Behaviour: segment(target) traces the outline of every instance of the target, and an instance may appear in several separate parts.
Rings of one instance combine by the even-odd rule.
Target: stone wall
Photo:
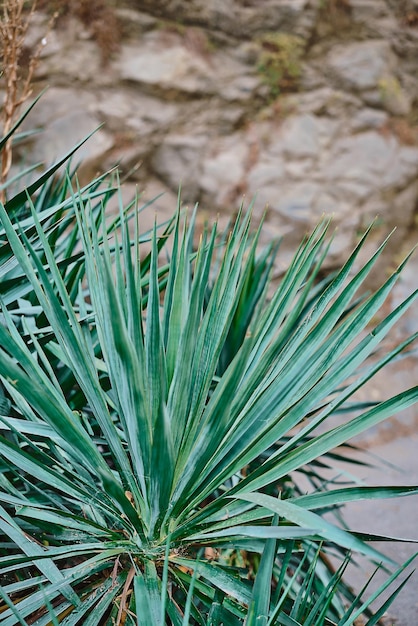
[[[282,258],[284,266],[296,240],[325,213],[332,213],[338,229],[333,251],[335,263],[340,262],[364,226],[377,216],[384,231],[397,225],[396,251],[415,225],[418,195],[418,2],[406,0],[154,0],[131,0],[114,7],[121,33],[119,50],[105,63],[93,29],[70,15],[59,21],[50,36],[37,73],[37,89],[49,86],[29,122],[46,129],[23,148],[26,160],[50,162],[104,121],[104,127],[81,149],[84,177],[120,161],[123,172],[130,172],[129,182],[145,190],[145,196],[167,191],[158,204],[160,211],[173,210],[179,182],[185,203],[200,202],[203,211],[227,215],[256,194],[255,215],[260,218],[267,206],[265,237],[286,236]],[[27,41],[30,47],[43,36],[47,16],[38,12]]]

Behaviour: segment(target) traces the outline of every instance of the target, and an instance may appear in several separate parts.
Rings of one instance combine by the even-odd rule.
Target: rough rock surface
[[[411,19],[412,4],[378,0],[262,0],[236,0],[227,4],[218,0],[192,0],[186,3],[175,0],[128,0],[116,10],[123,34],[119,50],[106,65],[101,65],[101,52],[88,26],[68,17],[51,33],[37,75],[39,87],[51,85],[28,123],[46,128],[24,151],[28,162],[51,161],[104,121],[105,125],[79,152],[86,174],[120,161],[125,172],[140,163],[131,180],[144,186],[148,180],[160,180],[161,188],[175,193],[181,182],[185,202],[198,201],[218,214],[235,210],[244,196],[249,200],[257,193],[255,214],[261,216],[267,207],[265,238],[287,234],[283,251],[283,267],[297,240],[324,213],[332,213],[340,230],[333,250],[335,263],[339,263],[356,238],[358,231],[377,215],[385,231],[397,224],[400,231],[396,245],[416,222],[418,164],[418,29]],[[47,19],[40,12],[28,37],[32,46],[42,37]]]

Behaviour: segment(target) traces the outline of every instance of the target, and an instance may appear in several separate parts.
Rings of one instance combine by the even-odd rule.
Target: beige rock
[[[380,40],[372,40],[338,45],[332,48],[328,54],[327,59],[328,65],[330,69],[342,83],[355,90],[362,90],[374,88],[378,88],[380,81],[390,74],[396,63],[394,54],[388,41]]]

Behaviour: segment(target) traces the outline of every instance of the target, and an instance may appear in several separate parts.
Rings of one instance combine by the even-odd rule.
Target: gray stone
[[[261,86],[261,80],[259,76],[253,75],[242,75],[238,74],[230,80],[232,81],[226,80],[226,84],[221,93],[222,97],[226,100],[232,101],[249,100],[258,91]]]
[[[292,158],[314,157],[318,154],[320,145],[320,140],[319,136],[320,132],[318,121],[316,117],[308,114],[300,116],[293,116],[285,120],[277,138],[277,145],[287,155]]]
[[[401,146],[396,157],[391,164],[391,167],[386,170],[381,181],[383,188],[385,185],[392,186],[396,189],[400,189],[409,184],[409,182],[417,177],[418,173],[418,148],[407,146]]]
[[[140,11],[122,7],[115,7],[115,12],[122,31],[123,38],[126,39],[130,38],[135,39],[139,38],[144,33],[156,27],[158,20],[146,13]]]
[[[227,107],[224,103],[226,102],[212,98],[210,107],[206,106],[205,102],[196,101],[186,104],[181,107],[181,114],[184,120],[184,126],[190,134],[195,134],[197,127],[204,133],[215,133],[221,135],[227,135],[233,133],[245,120],[245,110],[242,106],[230,103]]]
[[[96,111],[100,116],[112,130],[117,131],[123,121],[130,122],[130,118],[133,112],[132,99],[128,97],[120,91],[107,90],[101,92],[96,107]]]
[[[369,107],[379,108],[377,109],[383,108],[382,95],[380,89],[372,89],[370,90],[366,90],[361,93],[362,100],[365,102],[363,103]]]
[[[144,133],[154,132],[158,132],[170,126],[177,119],[179,108],[175,103],[170,102],[166,102],[158,98],[142,94],[136,90],[113,90],[101,90],[98,94],[98,99],[95,107],[95,111],[106,123],[115,132],[120,132],[121,127],[125,126]]]
[[[373,193],[373,189],[369,183],[367,182],[354,179],[352,180],[343,180],[338,181],[335,186],[334,191],[335,196],[339,201],[344,200],[348,200],[353,208],[358,206],[358,202],[363,201],[370,197],[371,193]]]
[[[315,166],[315,162],[313,158],[304,158],[306,159],[291,160],[287,160],[285,164],[285,175],[291,179],[306,179],[314,170]]]
[[[315,183],[309,182],[296,182],[292,185],[283,186],[275,184],[266,185],[257,192],[257,203],[261,203],[261,206],[269,207],[269,214],[277,214],[284,224],[298,224],[311,225],[312,221],[315,216],[314,206],[315,201],[321,190],[321,186]]]
[[[186,6],[183,0],[130,0],[128,4],[139,9],[150,12],[155,15],[177,20],[186,24],[203,24],[211,29],[218,30],[240,38],[245,33],[249,35],[263,31],[286,30],[308,37],[314,27],[317,8],[311,5],[308,0],[265,0],[243,3],[239,0],[231,0],[227,3],[222,0],[189,0]]]
[[[386,3],[385,0],[350,0],[350,8],[353,21],[357,22],[370,24],[370,21],[380,20],[382,18],[388,17],[393,15]]]
[[[167,91],[171,93],[184,93],[192,95],[209,95],[216,94],[229,101],[248,100],[260,86],[262,80],[247,66],[221,50],[205,54],[199,54],[187,45],[180,36],[171,34],[166,41],[161,33],[152,33],[147,34],[140,43],[124,45],[119,58],[113,65],[123,80],[133,81],[156,92]]]
[[[340,118],[348,112],[357,111],[363,106],[361,99],[349,93],[329,87],[323,87],[321,88],[312,90],[296,94],[291,94],[283,96],[284,101],[290,109],[297,108],[298,112],[303,113],[309,113],[314,115]]]
[[[47,91],[34,108],[30,117],[24,122],[23,129],[41,128],[42,132],[34,137],[33,141],[28,145],[25,158],[30,163],[41,161],[46,165],[51,164],[73,148],[75,144],[85,138],[100,126],[101,120],[94,115],[95,98],[93,94],[75,89],[54,88]],[[81,162],[85,170],[96,168],[98,164],[107,154],[114,144],[113,138],[102,129],[93,134],[90,138],[78,151],[73,158],[74,163]]]
[[[199,180],[204,202],[214,202],[220,207],[231,207],[242,195],[246,188],[247,162],[250,149],[246,137],[239,133],[219,140],[204,160],[200,182]]]
[[[43,59],[37,71],[37,76],[46,75],[50,80],[53,76],[54,85],[74,86],[74,83],[89,84],[93,82],[97,85],[112,84],[113,78],[108,68],[103,66],[101,52],[96,42],[90,39],[80,38],[80,22],[70,21],[64,32],[59,34],[59,49],[53,54]]]
[[[386,38],[391,36],[391,34],[399,28],[399,21],[394,13],[390,8],[385,0],[350,0],[350,9],[351,19],[362,32],[364,34],[371,38]]]
[[[272,206],[273,209],[278,211],[283,217],[294,222],[301,222],[307,224],[311,224],[315,214],[314,209],[316,202],[315,202],[321,190],[320,185],[312,182],[303,182],[293,185],[290,189],[280,193],[278,198]]]
[[[394,50],[405,63],[406,60],[408,70],[414,72],[417,51],[418,39],[418,33],[416,28],[398,28],[392,32],[391,37]],[[404,63],[401,64],[405,67]]]
[[[388,116],[386,112],[371,108],[363,108],[351,119],[350,124],[351,129],[356,132],[365,130],[376,129],[382,128],[388,121]]]
[[[386,184],[393,184],[393,178],[403,177],[404,168],[397,164],[399,157],[399,144],[393,136],[385,137],[374,131],[370,131],[341,139],[335,143],[331,152],[324,165],[324,173],[329,180],[352,180],[378,188]],[[394,168],[398,168],[398,173],[396,177],[391,174]],[[411,168],[407,167],[408,173]]]
[[[93,113],[96,103],[96,98],[94,94],[88,91],[75,88],[52,87],[47,89],[30,113],[30,117],[26,118],[23,125],[23,129],[29,129],[47,126],[50,122],[63,117],[76,111],[80,111]]]
[[[302,70],[301,76],[298,82],[301,92],[307,92],[321,89],[326,87],[328,81],[323,72],[323,64],[322,60],[319,68],[315,63],[307,63],[303,65]]]
[[[416,208],[418,193],[418,180],[414,180],[411,184],[399,193],[395,195],[389,215],[389,218],[391,225],[395,226],[400,223],[399,216],[402,216],[402,223],[409,230],[414,221],[414,215]],[[414,241],[410,244],[415,245]]]
[[[284,160],[280,157],[275,157],[268,156],[257,163],[251,170],[247,178],[249,191],[250,195],[254,194],[260,190],[268,186],[272,187],[272,186],[276,185],[278,189],[284,176]]]
[[[192,200],[197,197],[199,186],[199,181],[201,176],[203,152],[206,142],[206,138],[202,136],[176,135],[168,135],[157,149],[152,158],[151,165],[153,170],[172,190],[176,190],[180,184],[184,197],[188,200]]]
[[[332,224],[333,228],[340,228],[338,235],[342,240],[337,239],[337,244],[333,245],[332,252],[334,259],[337,254],[341,254],[340,259],[343,260],[343,254],[348,251],[351,241],[348,232],[353,226],[354,221],[357,221],[357,216],[353,208],[353,202],[346,196],[341,196],[338,189],[333,186],[328,186],[320,185],[320,189],[313,203],[313,214],[314,222],[318,221],[324,215],[332,217]],[[346,239],[344,245],[342,239],[344,235]]]
[[[73,148],[75,144],[85,138],[99,126],[99,120],[89,113],[79,110],[57,119],[49,123],[35,141],[32,150],[32,155],[27,155],[34,160],[40,159],[46,165],[50,165]],[[100,129],[77,151],[73,158],[73,163],[81,163],[83,169],[91,171],[96,169],[107,153],[114,146],[112,137]]]
[[[329,68],[338,78],[344,84],[354,89],[361,90],[371,89],[379,86],[379,81],[391,74],[396,63],[396,59],[388,41],[372,41],[356,42],[343,45],[338,45],[331,49],[327,58]]]
[[[213,73],[207,62],[188,51],[184,46],[178,45],[167,47],[161,47],[155,42],[151,42],[146,45],[124,45],[117,63],[121,78],[163,90],[174,90],[178,92],[199,93],[210,93],[213,80]]]

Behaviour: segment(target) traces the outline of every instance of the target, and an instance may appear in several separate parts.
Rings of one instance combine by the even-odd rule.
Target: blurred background
[[[137,184],[147,197],[166,192],[158,204],[159,211],[172,213],[180,183],[184,204],[200,203],[202,214],[228,215],[256,195],[255,214],[259,218],[267,208],[265,238],[285,236],[281,257],[283,267],[304,233],[325,213],[332,214],[338,228],[331,261],[339,266],[366,225],[377,217],[376,238],[397,227],[389,252],[398,258],[414,239],[418,201],[418,1],[409,0],[134,0],[39,0],[24,42],[28,59],[40,41],[44,44],[33,80],[34,94],[49,87],[28,120],[28,127],[38,126],[45,130],[22,147],[21,158],[28,164],[40,161],[49,164],[102,123],[103,127],[78,154],[82,180],[119,162],[124,173],[131,172],[125,189],[128,196]],[[48,33],[49,19],[56,13],[53,29]],[[14,166],[22,167],[15,156]]]

